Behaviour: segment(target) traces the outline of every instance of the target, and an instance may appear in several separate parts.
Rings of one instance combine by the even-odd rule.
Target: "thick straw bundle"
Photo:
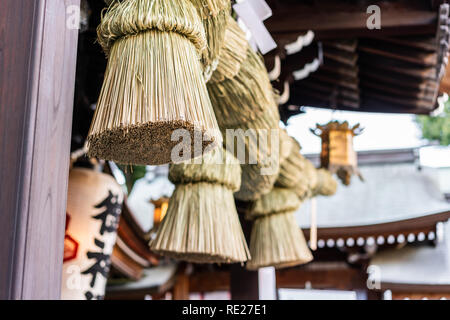
[[[330,171],[326,169],[322,168],[317,170],[317,184],[315,189],[314,190],[313,194],[316,195],[331,196],[335,194],[337,190],[337,182],[333,177]]]
[[[281,212],[287,212],[296,211],[300,207],[301,203],[299,199],[293,191],[289,189],[277,188],[273,188],[271,192],[263,196],[255,203],[254,207],[249,216],[249,218],[253,218],[275,214]]]
[[[169,203],[167,213],[159,229],[156,237],[150,244],[153,251],[173,258],[200,263],[230,263],[247,261],[250,257],[245,238],[240,225],[233,197],[233,192],[240,188],[240,169],[238,161],[221,148],[217,148],[211,157],[206,154],[204,164],[184,164],[171,166],[170,178],[178,183]],[[217,170],[217,164],[211,161],[219,159],[223,161],[222,169]]]
[[[231,79],[226,79],[220,82],[216,82],[210,81],[207,86],[208,90],[217,120],[221,128],[229,128],[238,126],[243,123],[256,120],[264,114],[269,114],[274,121],[279,117],[276,103],[271,84],[262,58],[250,48],[247,49],[247,59],[243,62],[237,75]],[[273,121],[267,124],[273,128]],[[279,118],[275,126],[278,127]]]
[[[247,264],[247,269],[254,270],[264,267],[271,266],[278,268],[288,267],[306,263],[312,260],[312,255],[307,245],[303,234],[296,221],[294,214],[300,203],[296,195],[291,191],[286,189],[274,188],[269,194],[262,197],[256,204],[252,214],[256,219],[253,226],[251,237],[250,250],[252,258]]]
[[[190,0],[196,8],[199,14],[202,19],[206,35],[207,43],[207,47],[202,54],[202,63],[204,67],[204,74],[206,82],[210,79],[212,74],[219,64],[219,58],[221,49],[224,43],[225,35],[229,19],[231,19],[230,15],[231,7],[231,0]]]
[[[248,42],[244,31],[239,26],[235,20],[230,16],[228,20],[223,46],[220,51],[219,62],[217,68],[212,75],[210,81],[215,83],[224,81],[226,79],[233,79],[239,72],[242,64],[247,57]]]
[[[98,30],[98,40],[109,57],[108,66],[88,139],[89,155],[128,164],[161,164],[171,162],[171,151],[180,141],[171,141],[173,131],[177,129],[185,129],[191,139],[183,139],[181,142],[197,152],[182,156],[195,157],[209,145],[221,143],[221,137],[208,95],[202,72],[200,61],[200,54],[206,46],[205,34],[202,22],[195,7],[187,0],[126,0],[113,2],[103,17]],[[204,135],[203,148],[194,148],[194,137]]]

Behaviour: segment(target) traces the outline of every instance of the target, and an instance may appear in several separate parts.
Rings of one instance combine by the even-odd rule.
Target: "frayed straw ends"
[[[178,185],[170,200],[167,213],[158,231],[156,238],[151,242],[150,246],[153,251],[165,256],[196,263],[235,263],[248,261],[250,256],[238,217],[234,202],[232,191],[221,185],[206,183],[196,183],[194,184]]]

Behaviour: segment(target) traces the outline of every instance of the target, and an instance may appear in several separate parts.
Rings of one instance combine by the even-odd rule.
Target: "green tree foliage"
[[[119,167],[125,175],[128,194],[130,194],[132,189],[134,185],[137,180],[144,177],[146,173],[146,167],[144,166],[128,165],[119,165]]]
[[[446,146],[450,145],[450,100],[445,103],[444,112],[436,116],[418,116],[417,121],[422,130],[422,134],[425,139],[432,141],[438,141],[442,145]]]

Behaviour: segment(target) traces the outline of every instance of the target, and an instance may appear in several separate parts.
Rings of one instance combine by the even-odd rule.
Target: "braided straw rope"
[[[220,52],[218,68],[213,73],[210,81],[215,83],[224,81],[226,79],[233,79],[238,73],[242,64],[247,57],[248,43],[245,33],[239,26],[237,22],[231,17],[228,18],[227,28],[224,35],[225,38]]]
[[[310,184],[306,175],[304,174],[307,169],[305,159],[300,153],[300,146],[296,140],[290,137],[292,144],[291,153],[285,160],[281,162],[280,167],[279,175],[275,183],[275,186],[283,188],[292,189],[297,195],[302,200],[308,197],[308,193],[310,189]]]
[[[224,142],[228,149],[234,156],[238,157],[239,153],[237,146],[244,146],[246,159],[241,159],[246,161],[241,164],[242,173],[241,186],[239,191],[235,193],[235,197],[240,200],[247,201],[256,201],[261,195],[269,193],[278,177],[280,166],[278,148],[273,147],[271,139],[272,130],[279,132],[277,117],[278,113],[275,116],[268,113],[252,121],[244,122],[238,126],[229,128],[240,131],[233,131],[237,136],[229,136],[225,131],[223,132]],[[268,135],[267,146],[261,143],[261,136]],[[270,172],[262,172],[270,168]],[[231,148],[234,143],[235,149]],[[254,160],[253,164],[249,160]]]
[[[186,37],[193,43],[200,53],[206,48],[206,40],[205,33],[202,22],[194,6],[187,0],[127,0],[119,1],[115,0],[110,6],[102,18],[101,24],[97,28],[98,41],[102,47],[106,54],[109,52],[114,42],[120,38],[138,34],[145,31],[154,30],[177,33]]]
[[[305,163],[305,170],[303,171],[303,175],[304,179],[302,180],[304,185],[306,185],[307,193],[306,197],[308,198],[313,197],[314,193],[314,190],[316,190],[318,185],[318,181],[317,170],[313,164],[309,159],[303,158]]]
[[[207,85],[208,90],[215,113],[220,127],[225,128],[235,127],[241,124],[249,121],[253,121],[265,114],[269,114],[276,119],[276,127],[278,127],[279,116],[277,106],[268,74],[261,57],[250,48],[248,48],[246,58],[243,62],[236,76],[230,79],[227,78],[220,82],[216,82],[210,81]]]
[[[322,168],[317,170],[317,183],[316,187],[313,192],[314,196],[316,195],[331,196],[335,194],[337,190],[337,182],[333,177],[330,171],[326,169]]]
[[[219,58],[221,49],[224,43],[227,27],[229,20],[232,20],[230,15],[231,11],[231,0],[190,0],[193,4],[202,19],[206,35],[207,47],[202,53],[202,63],[204,67],[204,72],[205,80],[208,81],[219,64]]]

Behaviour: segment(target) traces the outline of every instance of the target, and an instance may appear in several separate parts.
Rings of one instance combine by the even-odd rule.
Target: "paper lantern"
[[[70,217],[70,223],[68,223],[67,234],[78,243],[77,253],[74,257],[63,264],[62,293],[60,298],[68,300],[102,299],[105,292],[106,282],[110,267],[110,258],[116,239],[118,223],[120,218],[124,196],[121,188],[111,176],[91,170],[77,168],[71,170],[69,176],[68,198],[67,203],[67,213]]]
[[[331,173],[336,173],[342,182],[346,185],[350,184],[351,175],[358,175],[362,181],[362,177],[357,166],[357,155],[353,147],[353,137],[361,134],[363,130],[360,126],[360,124],[350,127],[347,121],[341,123],[337,121],[332,121],[325,125],[321,125],[317,124],[315,129],[311,129],[311,132],[322,139],[322,148],[320,157],[321,161],[321,167],[328,169]]]
[[[76,240],[71,237],[67,232],[68,226],[70,221],[70,217],[71,216],[66,213],[66,226],[65,228],[66,232],[64,242],[64,257],[63,262],[66,262],[75,259],[77,255],[79,244]]]

